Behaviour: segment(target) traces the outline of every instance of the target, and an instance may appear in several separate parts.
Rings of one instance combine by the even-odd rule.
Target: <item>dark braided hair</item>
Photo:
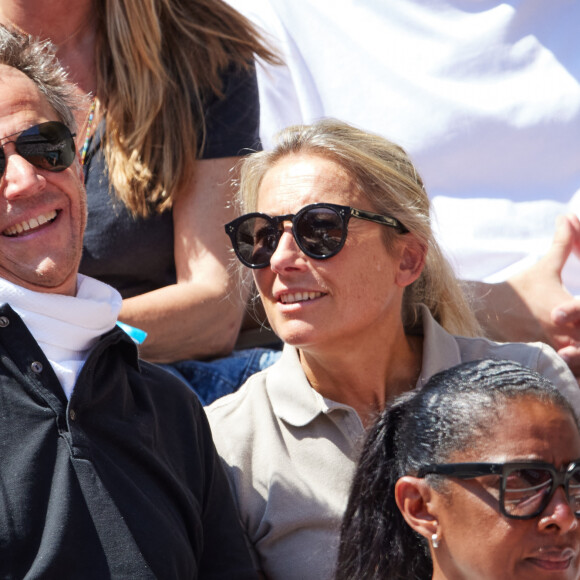
[[[353,482],[346,512],[343,520],[336,580],[429,580],[432,576],[432,563],[427,541],[406,523],[395,501],[395,484],[402,476],[415,474],[422,465],[446,462],[450,455],[486,434],[494,425],[499,410],[507,401],[519,398],[532,398],[561,408],[573,416],[577,426],[578,422],[571,406],[552,383],[534,371],[511,361],[480,360],[462,364],[434,375],[423,388],[403,395],[382,413],[368,434]],[[442,485],[439,476],[428,475],[427,480],[434,489]]]

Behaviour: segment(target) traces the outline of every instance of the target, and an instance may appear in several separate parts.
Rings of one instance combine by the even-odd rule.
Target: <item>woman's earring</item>
[[[437,549],[439,546],[439,542],[437,533],[433,533],[431,538],[432,544],[434,549]]]

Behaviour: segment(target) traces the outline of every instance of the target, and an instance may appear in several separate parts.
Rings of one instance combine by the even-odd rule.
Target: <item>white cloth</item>
[[[0,301],[9,304],[21,318],[45,354],[56,374],[69,400],[77,378],[91,348],[101,335],[112,329],[115,325],[123,302],[121,296],[114,288],[92,278],[79,274],[77,278],[77,293],[76,297],[31,291],[0,278]]]
[[[424,179],[435,208],[438,237],[460,276],[470,280],[500,281],[534,263],[549,247],[557,214],[573,211],[580,215],[580,36],[577,30],[580,19],[580,2],[569,0],[521,0],[517,2],[485,0],[227,0],[265,29],[287,63],[287,67],[263,67],[258,71],[262,117],[262,139],[268,148],[276,131],[287,125],[332,116],[381,134],[406,148]],[[564,270],[564,281],[572,293],[580,295],[580,262],[574,257]]]

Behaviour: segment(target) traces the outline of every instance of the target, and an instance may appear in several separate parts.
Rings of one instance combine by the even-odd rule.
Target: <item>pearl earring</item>
[[[437,549],[439,545],[438,535],[435,533],[433,533],[431,538],[433,547],[435,549]]]

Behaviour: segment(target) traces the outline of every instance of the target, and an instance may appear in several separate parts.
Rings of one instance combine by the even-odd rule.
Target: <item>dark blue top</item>
[[[174,252],[173,218],[171,211],[145,218],[134,218],[114,194],[109,192],[109,183],[101,140],[105,123],[101,123],[89,147],[84,167],[88,201],[88,222],[84,240],[84,248],[80,272],[98,279],[116,288],[124,298],[142,294],[175,283],[176,279]],[[220,158],[240,155],[259,148],[259,108],[258,91],[255,71],[230,70],[224,77],[224,98],[220,99],[215,96],[208,100],[205,109],[207,135],[205,146],[199,157],[203,159]],[[183,130],[177,126],[171,130]]]

